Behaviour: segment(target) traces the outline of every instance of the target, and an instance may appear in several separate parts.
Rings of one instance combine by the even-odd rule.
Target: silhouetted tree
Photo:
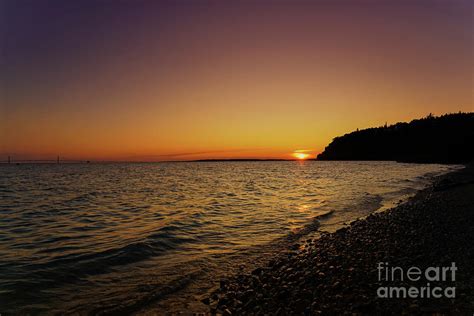
[[[425,118],[413,120],[409,123],[397,123],[393,125],[359,130],[334,139],[316,159],[321,160],[394,160],[404,162],[449,163],[465,163],[474,160],[474,113],[447,114],[437,117],[430,114]]]

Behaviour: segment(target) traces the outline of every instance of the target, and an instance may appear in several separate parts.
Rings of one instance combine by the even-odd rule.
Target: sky
[[[0,0],[0,161],[11,155],[18,159],[71,159],[149,161],[219,158],[292,158],[304,154],[316,155],[335,137],[357,129],[405,121],[433,114],[474,110],[473,93],[473,2],[468,0],[398,1],[393,0],[277,1],[187,1],[105,0],[101,1],[17,0]]]

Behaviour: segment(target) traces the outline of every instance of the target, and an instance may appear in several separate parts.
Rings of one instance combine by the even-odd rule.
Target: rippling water
[[[290,236],[315,232],[314,218],[321,215],[319,230],[333,230],[344,223],[389,205],[425,186],[431,176],[456,168],[451,166],[404,164],[388,162],[306,162],[247,162],[165,163],[26,165],[0,165],[0,312],[25,313],[57,312],[86,313],[115,312],[133,312],[151,306],[158,310],[194,308],[192,298],[209,288],[216,276],[229,273],[241,263],[272,250],[267,245],[276,244]]]

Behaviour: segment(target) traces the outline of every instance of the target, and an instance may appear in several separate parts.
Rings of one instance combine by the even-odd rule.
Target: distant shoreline
[[[297,159],[266,159],[248,158],[250,159],[244,158],[230,158],[228,159],[206,159],[190,160],[184,161],[186,160],[176,161],[162,161],[165,162],[256,162],[277,161],[303,161],[308,160],[306,161],[315,160],[317,159],[307,159],[303,160]]]
[[[26,164],[90,164],[113,163],[173,163],[198,162],[256,162],[279,161],[316,161],[316,159],[282,159],[272,158],[268,159],[248,158],[230,158],[228,159],[208,159],[186,160],[176,160],[154,161],[100,161],[88,160],[65,160],[60,162],[49,160],[25,160],[13,161],[9,163],[6,161],[0,161],[0,165],[3,164],[7,165]]]
[[[247,159],[231,158],[229,159],[209,159],[187,160],[178,160],[156,161],[92,161],[94,160],[86,161],[72,160],[60,161],[58,164],[56,161],[26,160],[14,161],[10,163],[6,161],[0,161],[0,165],[61,165],[68,164],[66,165],[87,164],[143,164],[166,163],[184,163],[197,162],[201,163],[216,162],[303,162],[307,161],[328,162],[394,162],[399,163],[422,164],[431,164],[454,165],[465,164],[463,163],[419,161],[403,161],[391,160],[375,159],[371,160],[365,159],[349,159],[329,160],[325,160],[313,158],[309,159]]]

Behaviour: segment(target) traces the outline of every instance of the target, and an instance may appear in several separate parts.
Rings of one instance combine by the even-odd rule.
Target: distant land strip
[[[51,159],[40,159],[18,160],[11,160],[10,162],[7,160],[1,160],[0,164],[35,163],[50,163],[54,164],[61,163],[175,163],[198,162],[256,162],[279,161],[312,161],[317,160],[312,158],[303,160],[299,159],[261,159],[233,158],[228,159],[210,159],[188,160],[180,160],[158,161],[119,161],[85,160],[59,160],[59,161]]]

